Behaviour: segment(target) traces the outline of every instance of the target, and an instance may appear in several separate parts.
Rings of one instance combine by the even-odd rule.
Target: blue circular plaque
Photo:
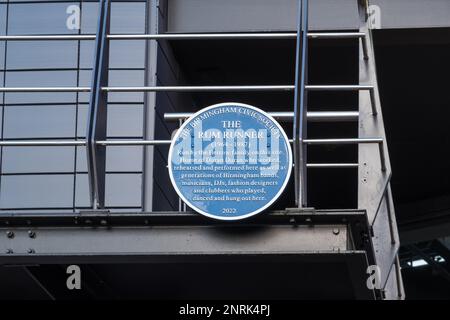
[[[279,124],[269,115],[256,107],[239,103],[220,103],[203,109],[191,116],[177,131],[170,146],[168,164],[170,179],[179,196],[189,207],[206,216],[222,220],[237,220],[252,216],[268,208],[282,193],[288,182],[292,167],[292,153],[288,138]]]

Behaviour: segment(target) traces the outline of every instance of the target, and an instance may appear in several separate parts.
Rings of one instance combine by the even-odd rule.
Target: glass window
[[[74,138],[75,134],[75,105],[60,105],[44,106],[36,105],[34,106],[6,106],[4,114],[5,119],[4,124],[4,138],[48,138],[52,137],[59,138]]]
[[[0,70],[0,86],[3,87],[4,85],[4,72],[1,72]],[[1,93],[0,94],[0,103],[3,103],[3,95],[5,94]]]
[[[143,137],[143,105],[122,105],[108,104],[108,122],[107,126],[108,130],[108,136],[112,137],[116,136],[123,137],[121,136]]]
[[[5,68],[5,41],[0,41],[0,70],[2,70],[2,72]]]
[[[139,40],[115,40],[110,42],[110,68],[145,68],[145,41]]]
[[[0,208],[4,209],[9,208],[48,208],[73,207],[73,175],[30,175],[8,176],[3,175],[1,181]]]
[[[82,172],[86,172],[88,171],[87,166],[87,161],[86,148],[84,147],[77,147],[76,160],[76,170],[78,173]]]
[[[106,177],[106,187],[105,202],[107,207],[141,207],[141,196],[142,174],[108,174]],[[77,174],[76,177],[75,204],[77,208],[89,206],[89,199],[88,178],[87,174]]]
[[[105,202],[106,206],[111,207],[134,207],[141,206],[142,180],[142,174],[108,174],[106,177],[106,185]]]
[[[8,21],[9,19],[8,33],[13,35],[28,34],[74,34],[78,33],[78,30],[71,30],[66,26],[66,22],[68,15],[66,12],[67,7],[78,3],[74,2],[65,2],[63,3],[31,3],[9,4],[9,10]]]
[[[80,70],[79,73],[79,86],[82,87],[89,87],[91,86],[92,78],[92,70]],[[78,93],[78,102],[87,103],[89,103],[90,99],[90,92],[80,92],[82,93]]]
[[[82,18],[81,19],[81,33],[84,34],[96,34],[98,21],[98,3],[94,2],[84,2],[82,3],[81,14]]]
[[[54,69],[59,68],[77,68],[77,63],[78,43],[75,41],[13,41],[8,42],[7,57],[8,70],[15,69],[23,69],[46,68]]]
[[[6,33],[6,20],[7,22],[6,15],[6,5],[2,4],[0,4],[0,35],[5,35]],[[4,70],[5,47],[5,43],[4,41],[0,41],[0,70]]]
[[[36,210],[69,210],[74,207],[86,209],[90,205],[85,147],[1,147],[0,208]],[[0,41],[0,86],[15,87],[91,87],[95,41],[69,41],[11,41],[7,43]],[[58,93],[19,93],[0,93],[0,104],[6,103],[6,107],[0,106],[0,127],[4,139],[64,139],[84,138],[87,130],[87,113],[91,93],[62,92]],[[80,2],[53,0],[44,1],[34,0],[17,0],[7,5],[5,0],[0,0],[0,35],[5,34],[8,26],[8,35],[96,34],[98,19],[98,2],[94,0]],[[141,207],[143,147],[138,146],[107,147],[106,169],[108,173],[106,179],[106,204],[114,210],[127,210],[126,207]],[[110,41],[109,86],[144,86],[146,41],[136,40]],[[108,138],[118,137],[138,139],[142,137],[144,128],[143,111],[143,93],[109,93],[108,118]],[[111,33],[144,33],[146,22],[146,1],[113,1],[111,8]],[[66,25],[68,15],[65,10],[71,5],[79,5],[81,10],[81,30],[69,30]]]
[[[106,170],[109,172],[119,171],[128,172],[133,172],[142,171],[142,167],[143,147],[141,146],[107,146]]]
[[[143,105],[121,105],[109,104],[108,107],[107,134],[109,138],[120,137],[143,137]],[[78,113],[77,130],[79,137],[84,137],[86,132],[88,109],[88,105],[80,105]]]
[[[74,168],[75,147],[3,147],[2,156],[2,173],[23,173],[52,172],[73,172]]]
[[[0,2],[0,35],[5,35],[6,33],[6,24],[7,18],[6,20],[7,5],[5,4],[1,4]]]
[[[142,163],[143,151],[141,146],[108,146],[106,154],[106,170],[111,173],[116,172],[135,172],[142,171]],[[87,172],[87,165],[86,148],[82,147],[78,147],[77,152],[77,172]]]
[[[89,207],[90,203],[89,186],[88,175],[86,174],[76,174],[75,179],[75,207],[80,208],[85,207]]]
[[[131,33],[145,33],[145,18],[146,10],[144,2],[125,2],[121,3],[111,3],[111,33]]]
[[[54,71],[11,71],[6,73],[6,86],[13,87],[77,87],[77,71]],[[5,103],[19,103],[23,104],[32,103],[74,103],[76,100],[76,93],[67,92],[55,93],[45,93],[41,92],[35,93],[7,93],[6,96]]]
[[[87,123],[88,111],[89,105],[85,104],[83,104],[78,106],[77,123],[77,137],[80,138],[84,138],[86,137],[87,127]]]
[[[123,86],[127,87],[132,86],[144,86],[144,72],[139,70],[110,70],[109,75],[109,86],[113,87],[116,86]],[[114,92],[109,94],[108,95],[108,102],[126,102],[141,103],[143,102],[144,94],[141,92],[133,92],[129,93],[123,92]]]
[[[95,41],[80,41],[80,68],[88,68],[92,69],[94,57]]]

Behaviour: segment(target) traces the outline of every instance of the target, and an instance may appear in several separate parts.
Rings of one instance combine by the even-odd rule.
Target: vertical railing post
[[[109,55],[109,42],[107,38],[110,28],[110,0],[99,0],[99,14],[98,27],[96,37],[95,51],[89,108],[86,140],[87,156],[91,206],[94,210],[104,208],[105,202],[105,181],[106,175],[105,171],[106,163],[106,147],[97,145],[95,141],[102,140],[106,140],[107,136],[106,130],[107,126],[107,93],[101,88],[108,85]]]
[[[307,173],[306,166],[307,162],[306,145],[302,142],[306,138],[307,130],[307,96],[305,86],[307,81],[308,67],[307,63],[308,47],[308,40],[307,36],[308,30],[308,0],[299,0],[298,7],[297,30],[296,59],[294,110],[294,124],[293,128],[294,150],[294,163],[295,185],[296,204],[300,208],[307,206]]]

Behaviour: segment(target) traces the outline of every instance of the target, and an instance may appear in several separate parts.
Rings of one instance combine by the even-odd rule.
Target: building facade
[[[314,297],[404,299],[404,294],[397,254],[400,246],[390,185],[391,168],[377,80],[372,29],[445,27],[449,5],[447,1],[417,1],[410,5],[411,14],[401,15],[406,1],[313,0],[301,11],[300,1],[241,0],[237,1],[170,0],[158,1],[1,1],[0,6],[0,86],[1,122],[0,173],[0,218],[4,235],[0,240],[0,264],[111,264],[127,262],[160,263],[155,272],[167,277],[161,265],[193,262],[200,269],[217,262],[230,262],[239,268],[262,262],[264,272],[274,272],[271,263],[279,261],[278,270],[297,267],[305,273],[297,281],[307,281],[299,290],[279,289],[285,293],[271,297]],[[307,161],[295,162],[306,171],[295,172],[282,196],[267,212],[241,224],[225,225],[200,217],[180,200],[170,182],[167,166],[169,143],[174,132],[189,115],[209,105],[229,101],[245,103],[256,106],[275,115],[295,145],[295,125],[299,111],[305,112],[304,132],[300,132],[299,148],[307,155]],[[180,297],[201,297],[200,293],[187,290],[187,280],[176,293]],[[376,286],[367,284],[371,269],[378,275]],[[306,36],[307,56],[301,54],[301,34]],[[155,288],[149,296],[172,296]],[[418,15],[425,5],[433,17]],[[303,66],[306,71],[306,82],[298,78]],[[307,97],[304,104],[300,105],[300,97]]]

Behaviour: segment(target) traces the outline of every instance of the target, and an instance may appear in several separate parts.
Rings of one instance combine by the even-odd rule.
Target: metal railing
[[[8,93],[21,92],[90,92],[91,96],[86,140],[1,140],[0,146],[5,147],[46,146],[86,146],[88,155],[88,172],[91,194],[91,204],[93,208],[103,208],[104,202],[105,146],[153,146],[170,144],[171,140],[106,140],[106,116],[107,94],[114,92],[295,92],[294,112],[273,112],[269,114],[282,121],[293,121],[294,125],[293,143],[295,162],[296,199],[299,207],[306,207],[306,168],[358,168],[358,163],[306,163],[306,145],[375,143],[379,145],[382,171],[386,169],[383,140],[379,138],[333,139],[306,139],[306,125],[308,121],[358,121],[359,112],[349,111],[306,112],[306,97],[308,91],[357,91],[366,90],[370,92],[373,114],[376,115],[374,92],[375,88],[371,85],[307,85],[307,39],[361,39],[364,57],[367,58],[367,41],[365,33],[360,32],[312,33],[308,32],[308,0],[299,0],[297,32],[221,33],[199,34],[110,34],[109,20],[110,0],[99,0],[100,9],[97,33],[88,35],[8,35],[0,36],[0,41],[59,41],[63,40],[96,41],[93,74],[93,80],[90,87],[0,87],[0,92]],[[297,39],[295,85],[184,86],[149,86],[115,87],[108,86],[108,63],[109,41],[115,40],[249,40],[252,39]],[[169,121],[186,119],[190,113],[165,114],[165,119]]]

